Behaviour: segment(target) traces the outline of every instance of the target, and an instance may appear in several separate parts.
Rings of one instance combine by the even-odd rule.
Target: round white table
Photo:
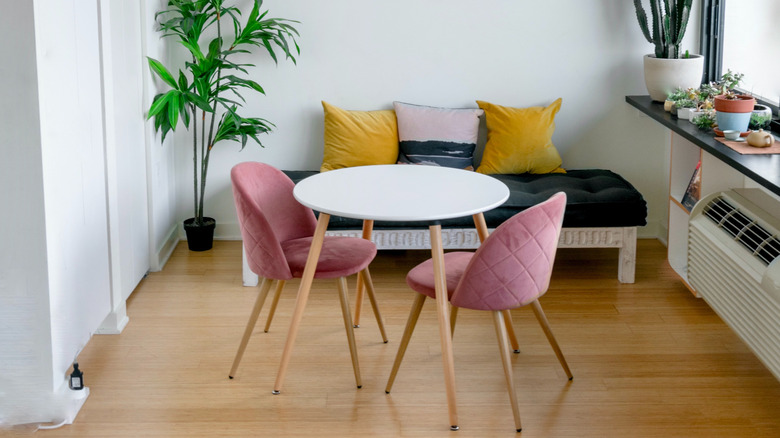
[[[279,393],[290,358],[298,328],[309,294],[327,225],[331,215],[365,220],[363,238],[369,238],[374,220],[393,221],[433,221],[429,226],[434,269],[437,307],[442,347],[442,354],[451,428],[457,430],[457,417],[454,368],[452,353],[452,343],[441,237],[441,225],[435,221],[472,215],[481,241],[487,237],[488,231],[482,212],[498,207],[508,199],[509,191],[505,184],[491,177],[466,170],[420,165],[378,165],[346,168],[317,174],[300,181],[294,189],[294,196],[302,204],[320,212],[315,234],[301,281],[295,308],[273,393]]]
[[[349,218],[391,221],[429,221],[468,216],[483,212],[501,205],[508,199],[509,191],[505,184],[491,177],[474,172],[451,168],[415,165],[378,165],[346,168],[314,175],[299,182],[294,189],[294,196],[301,203],[317,211]]]

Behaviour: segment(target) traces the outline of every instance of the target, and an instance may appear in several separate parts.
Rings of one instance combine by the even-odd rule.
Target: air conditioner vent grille
[[[703,213],[721,229],[731,236],[767,266],[780,255],[780,238],[768,231],[753,219],[724,199],[721,195],[712,199],[704,208]]]

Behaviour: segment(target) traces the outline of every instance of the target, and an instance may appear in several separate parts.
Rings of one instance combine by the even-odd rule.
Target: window
[[[780,102],[780,46],[780,2],[773,0],[704,0],[702,10],[702,53],[707,56],[705,78],[709,81],[718,79],[723,72],[730,70],[745,74],[740,88],[776,108]]]

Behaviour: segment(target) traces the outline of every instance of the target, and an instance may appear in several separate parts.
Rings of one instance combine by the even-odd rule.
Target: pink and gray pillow
[[[477,141],[479,125],[479,118],[484,112],[480,109],[455,109],[424,106],[394,102],[394,107],[397,118],[399,139],[399,164],[420,164],[473,170],[473,156]]]

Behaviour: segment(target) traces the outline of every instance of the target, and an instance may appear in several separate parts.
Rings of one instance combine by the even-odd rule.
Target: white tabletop
[[[497,179],[471,171],[443,167],[401,164],[351,167],[320,173],[299,181],[294,190],[294,196],[302,204],[317,211],[349,218],[394,221],[437,220],[468,216],[489,210],[502,204],[509,198],[509,191],[506,185]]]

